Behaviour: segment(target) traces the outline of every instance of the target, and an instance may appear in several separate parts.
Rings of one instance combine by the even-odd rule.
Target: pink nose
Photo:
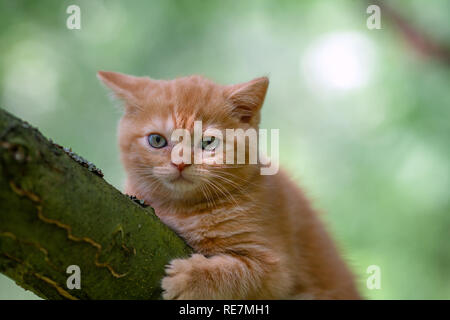
[[[183,170],[185,170],[183,169],[189,165],[190,164],[186,164],[182,162],[183,163],[177,164],[171,163],[176,167],[177,167],[180,172]]]

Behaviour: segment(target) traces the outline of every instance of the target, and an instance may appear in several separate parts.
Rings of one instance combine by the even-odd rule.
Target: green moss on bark
[[[158,219],[150,207],[144,208],[110,185],[100,176],[93,166],[77,162],[62,149],[41,135],[38,130],[0,109],[0,271],[16,281],[21,286],[34,292],[41,297],[51,299],[159,299],[161,294],[160,281],[164,275],[164,267],[172,258],[185,257],[191,253],[191,249],[173,232]],[[69,290],[66,285],[67,278],[66,269],[69,265],[78,265],[81,269],[81,290]]]

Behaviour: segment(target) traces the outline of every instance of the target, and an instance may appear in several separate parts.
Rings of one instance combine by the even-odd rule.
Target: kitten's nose
[[[175,167],[177,167],[180,172],[183,170],[184,170],[185,167],[189,166],[189,164],[186,164],[182,162],[180,164],[176,164],[172,163]]]

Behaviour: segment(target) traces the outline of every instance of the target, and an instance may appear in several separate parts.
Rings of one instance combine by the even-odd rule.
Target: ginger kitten
[[[218,85],[198,75],[167,81],[100,71],[97,76],[124,102],[125,112],[119,124],[119,141],[122,161],[127,174],[126,193],[144,200],[153,207],[159,218],[179,234],[197,252],[189,258],[172,260],[166,271],[166,276],[162,281],[164,299],[359,299],[352,275],[341,258],[321,222],[300,189],[282,172],[272,175],[260,175],[260,164],[207,164],[173,163],[171,153],[176,142],[170,141],[173,130],[183,128],[193,132],[194,121],[201,120],[204,128],[213,127],[220,130],[258,128],[260,113],[269,83],[265,77],[255,79],[249,82],[235,85]],[[203,147],[210,145],[212,141],[201,141]]]

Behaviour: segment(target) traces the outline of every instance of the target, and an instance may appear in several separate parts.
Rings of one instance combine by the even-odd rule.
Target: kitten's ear
[[[146,89],[151,83],[151,79],[147,77],[137,77],[120,73],[102,71],[98,71],[97,76],[104,84],[112,90],[116,97],[124,101],[127,109],[135,107],[139,108],[140,102],[144,97]]]
[[[269,83],[269,79],[266,77],[261,77],[245,83],[227,86],[225,90],[225,97],[231,102],[233,115],[237,116],[242,122],[247,123],[254,122],[255,118],[259,123],[259,111],[263,104]]]

